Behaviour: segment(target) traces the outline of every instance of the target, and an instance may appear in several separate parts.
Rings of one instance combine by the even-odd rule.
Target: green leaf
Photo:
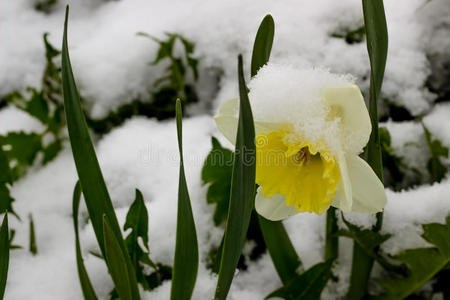
[[[362,0],[365,31],[366,29],[367,45],[371,69],[370,78],[369,114],[371,119],[372,130],[366,150],[366,160],[383,183],[383,169],[378,126],[378,116],[377,107],[382,85],[386,63],[388,44],[388,36],[383,0]],[[350,299],[360,299],[367,293],[367,286],[373,264],[373,258],[369,256],[365,253],[364,249],[360,248],[359,244],[355,243],[353,251],[353,258],[349,292],[347,296]],[[377,214],[377,221],[373,229],[374,231],[378,231],[382,228],[383,213],[381,212]]]
[[[227,295],[232,282],[236,267],[243,248],[252,210],[254,205],[255,189],[255,170],[256,160],[255,156],[256,152],[254,143],[255,135],[254,123],[243,73],[243,65],[242,56],[239,54],[238,61],[239,93],[240,93],[240,108],[233,167],[229,209],[228,214],[224,240],[224,244],[215,296],[216,299],[225,299]]]
[[[7,136],[0,137],[1,143],[3,147],[8,146],[9,149],[4,151],[9,161],[13,160],[17,160],[18,165],[23,166],[28,166],[32,165],[37,154],[42,148],[41,140],[41,136],[35,133],[14,132],[10,132]]]
[[[201,178],[204,184],[209,184],[206,198],[208,204],[216,203],[216,207],[213,218],[215,226],[218,226],[225,222],[227,218],[228,209],[230,194],[232,170],[233,159],[234,155],[232,151],[223,147],[216,138],[212,137],[212,149],[205,160],[202,170]]]
[[[427,143],[429,149],[431,154],[431,158],[429,160],[427,164],[427,168],[433,180],[438,182],[442,181],[445,177],[447,170],[446,166],[441,162],[441,158],[448,158],[449,149],[442,145],[441,141],[437,139],[433,139],[433,137],[431,133],[425,126],[422,121],[422,127],[423,127]]]
[[[62,83],[66,117],[69,136],[76,168],[83,192],[88,211],[98,243],[104,257],[107,257],[105,251],[105,244],[103,228],[103,215],[106,215],[108,222],[108,226],[114,234],[121,251],[126,263],[128,279],[131,287],[131,291],[133,299],[138,299],[140,298],[134,269],[129,258],[116,216],[113,207],[95,152],[87,127],[84,113],[81,107],[79,94],[75,82],[72,71],[68,50],[67,36],[68,6],[66,12],[62,51]],[[107,259],[106,259],[109,268],[110,265]]]
[[[6,212],[0,229],[0,299],[4,299],[3,298],[5,291],[8,272],[9,264],[9,236],[8,219],[8,215]]]
[[[29,215],[29,250],[32,255],[36,255],[38,252],[36,241],[35,232],[35,227],[34,223],[31,212]]]
[[[261,23],[256,36],[254,43],[251,64],[251,77],[255,76],[260,68],[268,62],[270,56],[274,35],[274,27],[275,29],[274,21],[271,15],[266,15]]]
[[[424,232],[422,235],[423,238],[435,247],[429,248],[419,248],[406,250],[395,256],[395,259],[407,265],[409,269],[408,276],[402,278],[382,279],[376,281],[385,288],[387,294],[383,295],[383,299],[403,299],[417,290],[430,280],[440,271],[450,264],[450,216],[446,218],[446,224],[434,223],[422,225]]]
[[[12,184],[12,175],[11,173],[8,159],[2,148],[2,144],[0,142],[0,171],[1,169],[0,176],[0,183],[7,183]]]
[[[178,194],[177,228],[176,235],[176,241],[174,263],[172,277],[171,300],[186,299],[190,299],[196,282],[198,267],[198,246],[196,230],[185,176],[182,143],[182,120],[181,101],[178,99],[176,103],[176,117],[178,144],[180,156],[180,168]]]
[[[138,237],[141,237],[143,241],[146,248],[148,249],[148,213],[144,203],[142,193],[136,188],[136,195],[135,200],[130,207],[128,212],[124,226],[124,230],[131,229],[131,232],[129,236],[133,241],[136,245]]]
[[[74,188],[73,197],[72,208],[73,216],[73,220],[75,235],[75,239],[76,255],[78,275],[84,299],[89,300],[97,300],[97,297],[86,270],[82,256],[80,243],[79,239],[78,218],[79,203],[80,203],[82,189],[79,181],[78,180]]]
[[[267,249],[268,250],[278,274],[285,285],[291,279],[295,276],[297,270],[300,266],[301,262],[281,221],[274,222],[265,219],[259,216],[259,224]],[[251,70],[251,77],[255,76],[258,70],[269,61],[274,35],[274,22],[271,15],[267,15],[260,24],[255,40],[252,53]]]
[[[127,258],[124,254],[114,232],[109,224],[108,219],[105,214],[103,217],[103,231],[105,246],[104,244],[105,252],[105,258],[108,265],[109,271],[115,286],[115,288],[121,300],[132,300],[133,289],[134,289],[130,280],[130,274],[128,274],[129,270],[127,264]]]
[[[14,203],[14,197],[13,199],[10,195],[10,192],[7,185],[5,184],[0,184],[0,214],[8,211],[9,212],[14,213],[14,214],[18,219],[18,217],[14,212],[12,206],[13,201]]]
[[[261,216],[258,216],[260,229],[262,231],[265,243],[274,264],[276,270],[284,285],[289,282],[297,275],[297,271],[301,265],[300,259],[282,223],[279,221],[274,222],[266,219]]]
[[[332,274],[331,272],[333,259],[315,265],[302,274],[297,276],[291,280],[288,284],[268,295],[266,299],[277,297],[287,300],[301,299],[302,300],[314,300],[319,299],[322,292]]]
[[[62,141],[59,139],[56,140],[45,147],[42,151],[44,155],[43,160],[43,164],[45,164],[49,162],[54,159],[57,155],[62,149]]]

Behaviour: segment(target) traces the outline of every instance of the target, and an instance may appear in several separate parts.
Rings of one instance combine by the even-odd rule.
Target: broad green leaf
[[[113,207],[95,152],[88,130],[84,114],[80,102],[80,98],[73,75],[68,51],[67,34],[68,12],[68,6],[66,12],[62,51],[62,82],[64,102],[68,131],[75,164],[88,211],[98,243],[104,257],[107,257],[104,248],[105,242],[103,232],[103,215],[106,215],[108,220],[108,226],[114,234],[127,266],[127,271],[133,299],[138,299],[140,298],[134,269],[129,258],[116,216]],[[106,259],[108,267],[110,266],[108,259]]]
[[[268,62],[270,56],[274,35],[274,30],[275,28],[274,21],[271,15],[266,15],[259,27],[254,43],[252,55],[251,66],[251,77],[255,76],[260,68]]]
[[[182,120],[181,101],[178,99],[176,103],[176,117],[178,144],[180,156],[180,168],[178,194],[177,228],[176,233],[176,241],[174,263],[172,276],[171,297],[172,300],[185,299],[190,299],[196,282],[198,267],[198,247],[197,236],[195,226],[185,175],[182,142]]]
[[[278,274],[285,285],[295,274],[301,264],[300,260],[281,221],[274,222],[265,219],[259,216],[259,225],[264,238],[265,243]],[[251,75],[252,77],[256,75],[257,71],[269,61],[274,35],[274,22],[271,15],[267,15],[260,24],[255,40],[252,53],[251,70]]]
[[[369,113],[371,120],[372,130],[368,144],[366,148],[366,160],[383,183],[383,171],[381,151],[378,126],[378,116],[377,107],[382,85],[386,63],[388,44],[388,36],[383,0],[362,0],[363,11],[367,45],[371,70],[370,81]],[[352,268],[350,282],[350,287],[347,296],[350,299],[361,299],[367,292],[367,286],[373,264],[373,258],[367,255],[364,250],[356,243],[354,243]],[[381,230],[383,218],[383,213],[377,213],[377,222],[373,229],[375,231]]]
[[[121,300],[132,300],[133,288],[132,284],[130,281],[130,274],[128,274],[129,270],[127,264],[127,258],[124,254],[114,232],[112,230],[109,224],[108,219],[105,214],[103,217],[103,231],[105,246],[104,244],[105,252],[105,257],[111,277],[114,282],[115,288]]]
[[[5,213],[2,224],[0,228],[0,299],[4,299],[3,298],[5,291],[8,272],[9,264],[9,236],[8,219],[8,215],[9,214]]]
[[[32,255],[36,255],[38,252],[38,250],[36,242],[35,231],[35,227],[32,215],[30,212],[29,217],[29,250]]]
[[[215,295],[215,299],[225,299],[230,288],[238,261],[241,254],[247,232],[254,203],[255,191],[255,175],[256,153],[254,141],[255,137],[254,123],[243,73],[243,66],[242,55],[238,56],[238,70],[240,102],[239,117],[234,158],[229,208],[225,233],[223,250]]]
[[[205,160],[202,170],[201,178],[204,184],[209,184],[206,198],[208,204],[216,203],[216,208],[213,217],[214,223],[217,227],[227,220],[228,209],[230,194],[233,157],[233,152],[230,150],[223,147],[216,138],[212,137],[212,149]]]
[[[73,216],[73,220],[75,235],[75,239],[76,255],[78,275],[83,295],[86,300],[97,300],[97,296],[89,278],[87,271],[84,265],[79,238],[78,219],[78,213],[82,190],[81,185],[78,180],[74,188],[73,197],[72,208]]]
[[[293,300],[297,299],[306,300],[315,300],[319,299],[322,292],[332,274],[331,272],[333,259],[315,265],[303,273],[295,277],[287,284],[281,288],[273,292],[266,297],[266,299],[278,297],[287,300]]]
[[[13,132],[9,132],[8,135],[0,137],[0,141],[3,147],[7,146],[8,150],[3,149],[9,161],[13,160],[17,162],[16,166],[12,168],[13,172],[13,181],[17,179],[17,177],[23,173],[24,167],[27,167],[33,164],[37,154],[42,148],[41,140],[41,136],[35,133]]]
[[[387,294],[383,295],[383,299],[403,299],[417,290],[434,277],[441,270],[449,266],[450,262],[450,216],[446,218],[446,224],[433,223],[422,225],[424,232],[422,235],[423,238],[435,247],[429,248],[424,248],[410,249],[402,252],[393,258],[407,265],[409,270],[408,276],[402,278],[382,279],[376,281],[385,288]]]

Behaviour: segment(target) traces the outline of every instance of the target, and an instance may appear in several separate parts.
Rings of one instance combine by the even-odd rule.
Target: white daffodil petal
[[[369,139],[371,131],[371,123],[369,114],[362,95],[357,85],[352,85],[345,88],[327,88],[325,91],[325,98],[327,102],[331,107],[336,109],[335,112],[341,117],[344,130],[351,132],[356,132],[363,137],[359,142],[361,143],[360,148],[363,148],[367,143]]]
[[[217,126],[221,133],[234,145],[235,143],[237,133],[238,123],[239,103],[239,99],[234,98],[224,102],[220,107],[218,115],[214,117]],[[255,134],[257,135],[263,133],[269,133],[280,129],[281,125],[275,123],[265,122],[259,122],[255,120]]]
[[[285,196],[277,194],[270,198],[267,198],[261,195],[261,187],[259,187],[256,197],[255,202],[255,208],[258,213],[265,218],[272,221],[276,221],[284,219],[298,213],[296,209],[295,209],[293,205],[289,207],[286,205]]]
[[[384,187],[382,183],[367,162],[355,155],[348,155],[346,159],[352,187],[353,201],[352,211],[360,213],[374,213],[382,211],[387,202],[387,198]]]
[[[346,159],[343,153],[340,153],[337,158],[337,162],[338,162],[341,179],[338,188],[337,194],[333,201],[332,206],[339,208],[346,213],[351,211],[353,202],[352,193],[353,195],[351,180],[349,176],[349,172]]]

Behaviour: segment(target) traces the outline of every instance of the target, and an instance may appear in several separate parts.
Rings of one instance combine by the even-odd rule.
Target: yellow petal
[[[341,117],[343,128],[346,131],[351,133],[358,132],[358,136],[361,134],[362,138],[357,140],[358,144],[357,146],[361,149],[366,145],[369,139],[371,131],[371,123],[369,114],[362,95],[357,85],[351,85],[350,87],[342,88],[328,88],[325,92],[325,98],[328,104],[332,107],[332,111],[340,117]]]
[[[353,200],[352,211],[363,213],[374,213],[382,211],[387,202],[387,198],[384,187],[382,183],[367,162],[355,155],[350,155],[346,157],[352,188]]]
[[[286,201],[284,196],[277,194],[273,195],[270,199],[263,196],[261,191],[262,187],[259,187],[256,197],[255,202],[255,208],[258,213],[265,218],[272,221],[276,221],[281,220],[298,213],[298,212],[293,205],[289,206],[286,205]]]
[[[218,114],[214,118],[217,126],[220,132],[234,145],[236,139],[238,123],[239,105],[239,98],[234,98],[226,101],[220,106]],[[260,122],[255,120],[255,134],[267,133],[278,130],[282,125],[276,123],[266,122]]]

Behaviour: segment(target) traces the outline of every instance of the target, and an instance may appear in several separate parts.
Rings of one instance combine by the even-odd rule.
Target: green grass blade
[[[251,77],[255,76],[260,68],[268,62],[270,55],[273,42],[275,25],[274,26],[274,21],[271,15],[266,15],[260,25],[255,38],[252,55],[251,66]]]
[[[296,275],[296,271],[301,264],[300,258],[298,256],[281,221],[273,222],[259,216],[259,224],[268,251],[271,257],[278,274],[283,282],[285,284]],[[267,14],[260,25],[256,36],[252,53],[251,70],[251,77],[255,76],[258,70],[269,61],[274,37],[274,22],[272,16]]]
[[[179,98],[176,103],[176,116],[178,143],[180,155],[180,173],[179,178],[178,201],[176,242],[171,291],[171,300],[186,299],[190,299],[196,282],[198,267],[198,245],[195,225],[185,176],[182,143],[182,118],[181,103]]]
[[[115,286],[115,289],[119,296],[120,300],[132,300],[133,288],[130,279],[129,271],[127,265],[127,258],[122,250],[114,232],[109,224],[108,219],[105,214],[103,217],[103,231],[105,246],[104,244],[105,252],[105,258],[108,264],[108,268],[113,281]]]
[[[32,255],[36,255],[38,252],[36,241],[35,232],[35,227],[34,223],[31,212],[29,215],[29,250]]]
[[[89,300],[97,300],[97,296],[89,278],[87,271],[84,265],[79,238],[78,221],[78,215],[79,205],[81,197],[81,185],[78,180],[74,188],[73,197],[72,207],[73,217],[73,221],[75,234],[75,238],[76,256],[78,275],[84,299]]]
[[[238,69],[240,100],[240,109],[233,168],[231,191],[227,223],[225,231],[224,244],[215,296],[216,299],[225,299],[227,295],[232,282],[236,267],[243,248],[253,206],[255,193],[255,165],[256,161],[255,154],[256,153],[254,140],[255,136],[254,123],[243,73],[243,66],[242,55],[238,56]]]
[[[297,275],[297,269],[301,266],[301,262],[283,225],[281,221],[271,221],[259,216],[259,223],[261,231],[262,231],[265,243],[274,264],[276,270],[281,280],[285,285],[293,278]]]
[[[388,39],[387,27],[383,3],[383,0],[362,0],[364,18],[367,40],[367,47],[371,66],[370,83],[369,111],[372,127],[371,135],[366,150],[366,160],[380,179],[383,182],[383,171],[380,142],[379,138],[378,119],[377,105],[381,90],[387,57]],[[350,283],[350,287],[347,295],[349,299],[361,299],[367,293],[367,286],[374,260],[364,252],[363,248],[355,242],[353,250],[353,257]],[[377,213],[377,222],[373,229],[376,232],[381,229],[383,217],[383,213]]]
[[[80,98],[73,75],[69,55],[67,37],[68,9],[67,6],[65,20],[62,53],[62,85],[65,111],[69,136],[75,163],[79,179],[80,180],[86,204],[98,243],[104,257],[106,257],[104,247],[105,243],[103,233],[103,215],[107,216],[110,227],[116,238],[126,260],[130,282],[133,289],[133,299],[139,299],[139,294],[134,270],[127,252],[116,216],[113,207],[95,152],[88,130],[85,118],[84,113],[81,107]]]
[[[8,271],[9,265],[9,238],[8,217],[8,213],[5,213],[3,221],[0,230],[0,299],[4,299],[3,298],[5,291]]]

